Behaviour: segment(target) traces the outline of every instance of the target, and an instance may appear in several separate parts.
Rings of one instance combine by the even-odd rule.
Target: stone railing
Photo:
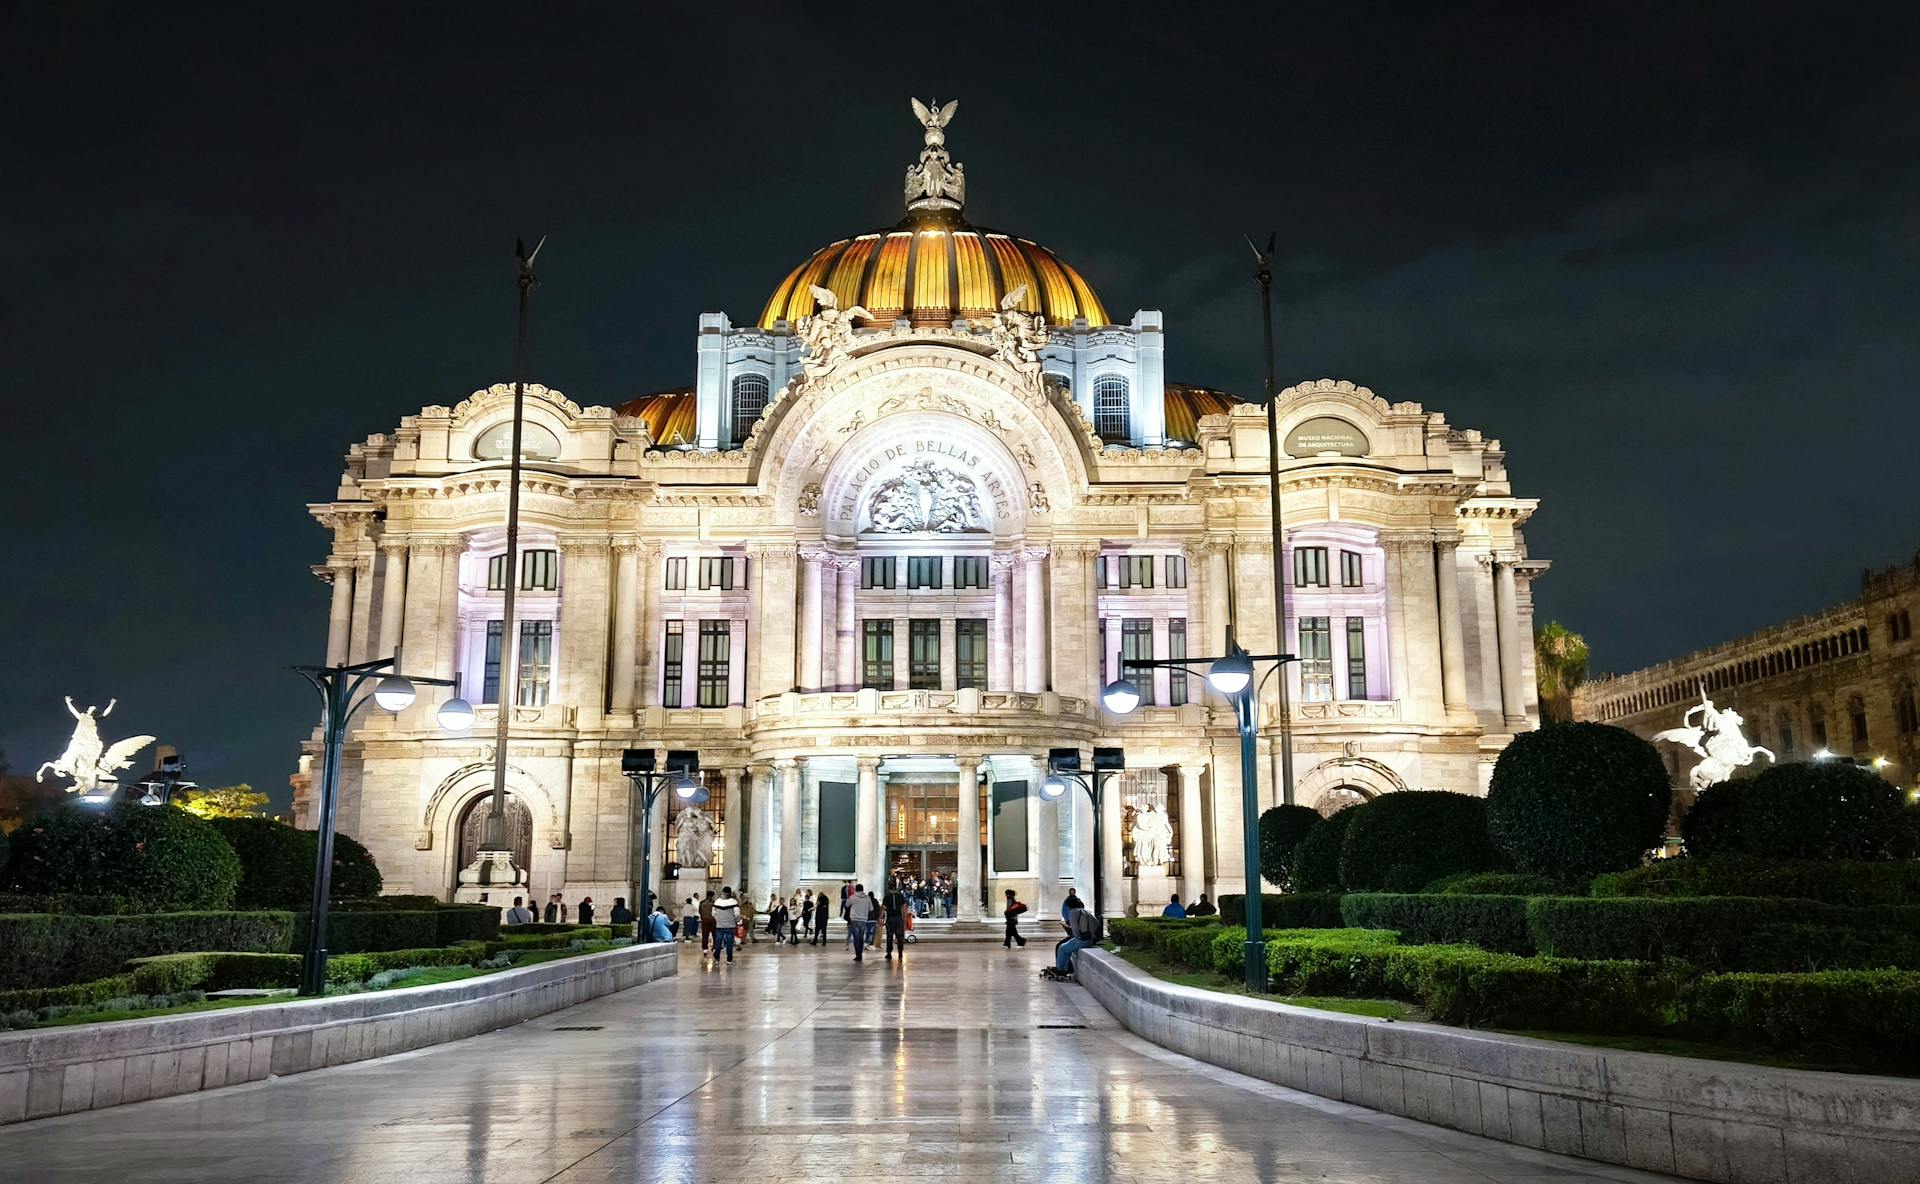
[[[1119,1022],[1138,1035],[1184,1055],[1294,1089],[1514,1144],[1723,1184],[1913,1184],[1920,1161],[1920,1080],[1775,1068],[1576,1045],[1423,1023],[1395,1022],[1302,1008],[1168,983],[1100,950],[1080,950],[1073,958],[1078,979]]]
[[[402,1052],[494,1030],[678,972],[678,946],[647,943],[441,984],[141,1019],[0,1033],[0,1124],[90,1110],[292,1074]]]

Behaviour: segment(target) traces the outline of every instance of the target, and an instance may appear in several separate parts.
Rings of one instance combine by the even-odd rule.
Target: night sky
[[[1277,229],[1280,381],[1345,377],[1505,441],[1516,493],[1542,499],[1528,542],[1555,567],[1537,586],[1539,611],[1587,635],[1597,668],[1623,671],[1853,596],[1861,568],[1902,560],[1920,544],[1913,471],[1920,292],[1920,7],[1750,3],[1660,5],[1271,5],[1244,19],[1208,5],[1107,5],[701,6],[715,17],[664,19],[654,5],[325,8],[14,5],[5,19],[11,168],[0,198],[11,263],[0,301],[6,371],[6,678],[0,681],[0,739],[17,769],[56,754],[71,725],[59,699],[120,704],[106,733],[152,732],[187,752],[203,784],[247,781],[280,796],[317,705],[289,664],[322,660],[328,592],[309,573],[328,545],[304,505],[332,497],[347,445],[510,375],[514,236],[545,234],[530,375],[589,405],[692,382],[696,314],[714,308],[751,322],[777,281],[819,244],[897,220],[901,174],[920,147],[907,96],[962,100],[948,142],[967,169],[970,220],[1043,241],[1084,273],[1118,320],[1144,306],[1166,312],[1170,378],[1259,392],[1258,302],[1241,233]]]

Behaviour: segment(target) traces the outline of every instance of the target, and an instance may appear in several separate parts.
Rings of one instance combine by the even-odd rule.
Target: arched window
[[[1344,784],[1325,789],[1314,802],[1314,809],[1324,817],[1328,817],[1351,806],[1362,804],[1372,799],[1372,794],[1362,787],[1350,784]]]
[[[1096,434],[1108,442],[1126,442],[1131,440],[1128,385],[1125,377],[1106,375],[1095,380],[1093,393],[1094,411],[1093,417]]]
[[[1909,678],[1896,689],[1894,703],[1897,728],[1901,734],[1910,736],[1920,731],[1920,705],[1916,704],[1915,684]]]
[[[1847,706],[1852,744],[1856,753],[1862,750],[1869,744],[1868,722],[1863,699],[1857,694],[1849,697]]]
[[[737,444],[742,443],[748,438],[753,426],[766,407],[770,388],[768,379],[763,375],[749,374],[734,378],[731,389],[731,421],[732,441]]]

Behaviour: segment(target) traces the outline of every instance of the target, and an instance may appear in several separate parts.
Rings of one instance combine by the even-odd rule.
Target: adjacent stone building
[[[339,824],[374,850],[392,891],[450,895],[473,857],[490,777],[496,712],[512,711],[510,830],[532,892],[632,898],[641,846],[635,799],[619,768],[624,748],[697,749],[721,838],[710,873],[760,895],[898,870],[955,875],[965,916],[1009,886],[1044,914],[1102,858],[1111,909],[1134,893],[1130,818],[1150,804],[1173,818],[1172,885],[1190,894],[1240,887],[1241,772],[1231,710],[1192,672],[1131,667],[1141,659],[1219,655],[1230,628],[1256,654],[1277,651],[1265,412],[1207,388],[1166,381],[1167,327],[1151,309],[1116,324],[1087,280],[1042,245],[966,222],[964,180],[931,122],[901,223],[825,246],[781,281],[755,324],[701,315],[691,385],[610,406],[584,405],[537,384],[527,389],[520,570],[503,556],[511,386],[492,385],[451,406],[429,405],[349,450],[338,490],[311,510],[333,540],[316,574],[332,583],[331,662],[398,653],[402,667],[456,680],[480,716],[468,736],[439,733],[431,695],[398,716],[369,712],[349,738]],[[1409,787],[1481,792],[1502,745],[1538,719],[1531,651],[1531,582],[1547,565],[1529,557],[1521,528],[1537,503],[1513,494],[1499,442],[1346,381],[1319,380],[1279,394],[1287,615],[1298,784],[1276,790],[1272,682],[1265,684],[1259,798],[1332,806]],[[1048,748],[1122,745],[1128,768],[1106,800],[1106,851],[1094,853],[1089,801],[1039,794]],[[1103,712],[1098,691],[1127,670],[1147,701],[1125,718]],[[519,581],[517,647],[500,634],[506,580]],[[651,851],[662,862],[668,837],[662,816]],[[501,670],[517,648],[518,680]]]
[[[1860,598],[1671,661],[1620,676],[1607,676],[1579,686],[1574,695],[1575,718],[1612,723],[1646,737],[1680,725],[1682,714],[1706,695],[1741,714],[1747,740],[1772,750],[1780,761],[1805,760],[1822,753],[1875,765],[1887,779],[1909,787],[1920,783],[1920,712],[1916,712],[1916,683],[1920,681],[1920,647],[1913,641],[1912,622],[1920,613],[1920,554],[1910,562],[1862,574]],[[1678,784],[1685,784],[1694,760],[1683,748],[1661,745]]]

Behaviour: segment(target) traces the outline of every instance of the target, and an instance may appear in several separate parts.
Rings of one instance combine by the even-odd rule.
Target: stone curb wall
[[[1273,1083],[1368,1108],[1530,1147],[1725,1184],[1910,1184],[1920,1178],[1920,1080],[1773,1068],[1590,1047],[1429,1024],[1381,1021],[1168,984],[1101,950],[1076,953],[1076,976],[1125,1028],[1171,1050]]]
[[[678,945],[631,946],[448,983],[144,1019],[27,1030],[0,1034],[0,1125],[210,1089],[374,1058],[476,1035],[677,973]]]

